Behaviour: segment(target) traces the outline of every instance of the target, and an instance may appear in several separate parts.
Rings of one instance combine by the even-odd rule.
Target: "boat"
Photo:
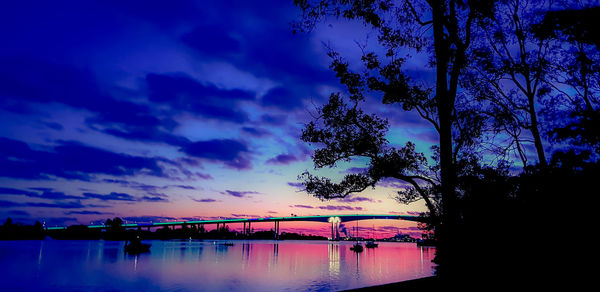
[[[147,244],[141,243],[139,236],[129,241],[126,241],[126,244],[124,249],[126,253],[133,254],[138,254],[148,252],[150,251],[151,244]]]
[[[350,250],[352,250],[356,252],[362,252],[363,250],[363,246],[361,244],[357,242],[358,243],[354,244],[351,248],[350,246]]]
[[[371,240],[369,241],[365,244],[366,249],[367,248],[374,248],[378,247],[378,243],[377,243],[373,240]]]
[[[355,230],[356,230],[355,236],[357,241],[356,242],[350,249],[351,250],[358,253],[363,251],[363,246],[359,243],[358,238],[358,222],[357,220],[357,225]]]
[[[374,238],[373,233],[374,227],[373,225],[371,240],[368,241],[365,245],[366,248],[377,248],[378,246],[378,245],[373,238]]]

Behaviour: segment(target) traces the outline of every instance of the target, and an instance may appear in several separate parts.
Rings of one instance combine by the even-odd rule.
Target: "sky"
[[[105,1],[8,1],[0,10],[0,218],[12,217],[14,221],[30,224],[39,219],[49,226],[98,223],[117,216],[128,222],[150,222],[199,219],[344,214],[416,214],[426,210],[422,202],[402,206],[392,198],[400,182],[386,181],[374,188],[344,199],[321,201],[303,191],[297,176],[306,170],[338,179],[350,170],[366,166],[366,162],[359,160],[316,172],[310,156],[315,146],[300,141],[302,126],[312,120],[316,107],[324,104],[331,92],[345,91],[329,68],[328,46],[337,50],[352,63],[360,58],[360,44],[373,45],[377,37],[360,23],[334,20],[319,25],[309,33],[293,33],[290,23],[300,18],[301,12],[291,1]],[[415,141],[418,150],[425,151],[438,140],[432,128],[417,118],[416,114],[382,104],[374,95],[368,99],[366,109],[389,119],[391,127],[387,137],[393,146]],[[388,221],[363,222],[382,236],[416,232],[416,223]],[[281,231],[328,235],[328,224],[281,223]],[[425,58],[413,58],[407,68],[419,74],[428,74]],[[271,229],[271,224],[254,228]]]

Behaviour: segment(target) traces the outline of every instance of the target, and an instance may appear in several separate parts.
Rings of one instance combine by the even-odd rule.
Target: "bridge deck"
[[[319,222],[329,222],[330,218],[335,217],[339,218],[340,222],[344,222],[362,220],[380,219],[401,220],[423,222],[423,217],[408,215],[358,215],[328,215],[306,216],[276,217],[252,218],[238,218],[215,220],[182,221],[172,222],[142,223],[134,223],[124,224],[121,226],[125,228],[146,227],[153,227],[172,226],[183,225],[200,224],[233,223],[256,222],[306,221]],[[96,228],[105,229],[110,226],[104,225],[88,225],[88,228]],[[66,229],[66,227],[47,227],[46,230]]]

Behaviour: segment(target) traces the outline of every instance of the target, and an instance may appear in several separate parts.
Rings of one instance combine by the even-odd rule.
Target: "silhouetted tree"
[[[105,223],[107,227],[107,239],[119,240],[124,239],[124,228],[122,227],[123,223],[123,221],[120,217],[116,217],[112,219],[108,218]]]
[[[547,167],[547,161],[540,117],[541,106],[551,90],[549,74],[558,46],[553,40],[536,38],[533,29],[543,19],[543,11],[549,9],[552,1],[498,1],[493,17],[478,19],[478,29],[474,30],[475,41],[469,55],[468,73],[462,80],[463,85],[478,104],[477,108],[493,123],[493,130],[506,136],[504,142],[497,141],[493,144],[504,156],[509,152],[516,152],[524,167],[529,164],[527,144],[534,145],[538,163]]]
[[[481,121],[474,112],[457,106],[459,82],[463,71],[474,25],[480,19],[493,16],[494,1],[405,1],[397,2],[372,0],[368,1],[328,0],[317,1],[298,0],[294,1],[303,11],[302,21],[297,24],[296,29],[310,30],[319,21],[328,16],[341,17],[360,20],[378,33],[379,44],[385,49],[385,56],[380,56],[373,52],[363,51],[364,75],[352,72],[348,63],[335,52],[329,52],[333,60],[331,67],[348,90],[350,103],[344,102],[338,93],[332,94],[327,105],[318,109],[318,120],[306,126],[302,138],[305,142],[320,143],[325,146],[315,151],[313,158],[316,168],[331,167],[339,161],[348,161],[353,157],[367,157],[370,161],[368,173],[346,175],[341,183],[333,183],[330,179],[318,177],[306,173],[302,175],[307,191],[325,199],[345,196],[365,189],[385,177],[395,177],[413,186],[399,195],[407,201],[413,201],[418,197],[425,200],[436,226],[439,241],[437,259],[440,264],[439,274],[457,271],[449,266],[461,260],[448,251],[456,247],[452,233],[461,218],[457,205],[457,163],[465,154],[470,155],[469,147],[473,145],[480,132]],[[397,104],[407,111],[415,111],[435,128],[439,135],[439,146],[435,150],[439,165],[428,165],[424,156],[414,151],[414,146],[410,143],[399,149],[389,146],[384,137],[388,123],[373,115],[366,115],[359,107],[367,91],[383,92],[383,103],[392,105]],[[417,52],[428,51],[435,71],[435,84],[430,87],[421,82],[414,82],[402,69],[406,47]]]
[[[30,240],[34,239],[37,240],[45,238],[45,233],[42,224],[38,221],[35,222],[34,225],[26,225],[19,223],[14,224],[13,219],[9,217],[1,227],[0,225],[0,240]]]
[[[5,221],[5,224],[4,222],[3,227],[7,228],[11,228],[14,224],[12,218],[8,217]]]
[[[550,39],[560,41],[563,48],[554,65],[554,70],[558,74],[554,75],[555,103],[564,110],[556,116],[555,130],[550,131],[556,141],[568,141],[574,144],[593,147],[596,153],[600,154],[600,127],[596,126],[600,123],[600,34],[596,31],[597,23],[600,18],[600,7],[577,7],[580,9],[573,9],[549,11],[535,29],[536,36],[543,40]],[[569,111],[565,114],[565,108]]]

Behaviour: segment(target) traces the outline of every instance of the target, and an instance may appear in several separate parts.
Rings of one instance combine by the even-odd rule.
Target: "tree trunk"
[[[448,89],[448,78],[449,46],[444,33],[444,27],[445,15],[444,17],[445,6],[443,1],[433,1],[432,6],[434,43],[436,65],[436,92],[440,131],[440,168],[442,195],[442,222],[436,229],[436,234],[438,238],[438,248],[436,260],[439,265],[437,272],[439,276],[452,278],[453,267],[458,255],[455,251],[455,234],[458,221],[458,213],[456,207],[456,197],[455,193],[456,177],[453,155],[452,120],[453,98]]]
[[[537,154],[540,165],[545,168],[547,165],[547,163],[539,129],[539,124],[537,118],[537,114],[535,110],[534,99],[533,95],[531,93],[528,97],[529,107],[529,113],[531,120],[531,128],[530,130],[534,139],[534,145],[536,149]]]

